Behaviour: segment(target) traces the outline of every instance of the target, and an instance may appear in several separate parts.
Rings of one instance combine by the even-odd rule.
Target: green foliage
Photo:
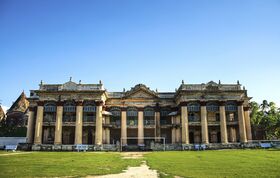
[[[273,102],[269,102],[266,100],[264,100],[259,106],[259,104],[255,102],[251,102],[250,104],[251,108],[251,121],[253,126],[257,128],[259,128],[265,130],[267,140],[268,139],[274,139],[272,138],[279,139],[280,137],[280,108],[277,108],[275,103]]]

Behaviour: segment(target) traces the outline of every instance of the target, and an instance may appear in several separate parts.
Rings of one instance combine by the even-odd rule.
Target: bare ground
[[[152,170],[146,165],[146,161],[143,161],[143,162],[140,166],[136,167],[130,167],[122,173],[117,174],[113,174],[98,176],[88,176],[85,178],[120,178],[118,177],[125,178],[157,178],[159,177],[157,172],[156,170]],[[143,158],[143,154],[147,154],[146,153],[140,152],[124,152],[120,154],[123,158],[124,159],[138,159]]]

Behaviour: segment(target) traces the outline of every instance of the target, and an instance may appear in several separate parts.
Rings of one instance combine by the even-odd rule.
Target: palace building
[[[38,90],[31,90],[29,99],[27,140],[32,146],[33,150],[43,150],[47,147],[48,150],[71,150],[74,145],[81,144],[92,145],[93,149],[117,148],[121,146],[138,145],[151,146],[164,144],[170,149],[184,148],[195,144],[216,145],[221,145],[225,146],[235,144],[246,143],[252,139],[251,130],[249,108],[249,100],[252,98],[247,96],[247,90],[238,82],[235,84],[223,84],[219,81],[218,83],[211,81],[207,83],[197,84],[187,84],[183,82],[174,92],[163,92],[155,91],[142,84],[136,85],[127,91],[113,92],[107,91],[104,87],[101,81],[97,84],[85,84],[72,82],[70,77],[70,81],[63,84],[47,84],[41,83]]]

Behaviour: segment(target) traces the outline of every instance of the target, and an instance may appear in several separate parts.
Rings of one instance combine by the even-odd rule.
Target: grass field
[[[171,177],[175,175],[185,177],[247,177],[280,177],[280,151],[272,150],[222,150],[218,151],[209,151],[175,152],[155,152],[146,155],[147,162],[150,167],[157,170],[161,173],[165,173],[170,176],[164,176],[161,174],[162,177]]]
[[[20,154],[16,155],[0,156],[0,178],[17,177],[43,177],[74,176],[79,177],[89,175],[97,175],[114,173],[118,173],[125,169],[129,166],[136,166],[140,165],[141,160],[135,159],[121,159],[120,154],[118,153],[100,153],[90,152],[86,153],[80,152],[33,152],[29,154]],[[9,154],[15,154],[10,152]]]
[[[81,153],[73,152],[36,152],[13,155],[3,155],[7,152],[0,152],[0,177],[37,177],[72,176],[79,177],[89,175],[98,175],[103,174],[118,173],[130,166],[136,166],[140,165],[142,160],[146,160],[148,165],[153,169],[157,169],[162,177],[171,177],[175,176],[190,177],[280,177],[280,151],[274,150],[222,150],[220,151],[206,151],[166,152],[152,152],[144,155],[144,158],[138,159],[122,159],[120,153],[96,152]],[[7,154],[15,154],[10,152]]]

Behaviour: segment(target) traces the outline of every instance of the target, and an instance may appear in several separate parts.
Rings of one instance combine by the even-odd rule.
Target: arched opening
[[[83,136],[82,143],[85,144],[90,144],[90,145],[95,143],[95,131],[96,113],[96,106],[94,102],[95,101],[85,101],[83,105]]]
[[[44,105],[43,123],[42,142],[44,144],[53,144],[54,142],[55,131],[56,113],[56,104],[53,102],[49,102]]]
[[[114,107],[110,108],[110,110],[111,114],[112,112],[111,121],[112,127],[110,131],[111,135],[110,140],[111,143],[116,144],[118,142],[120,142],[121,134],[121,109],[117,107]]]
[[[74,144],[75,135],[75,131],[76,113],[76,106],[74,102],[70,101],[67,102],[66,101],[63,107],[63,117],[62,138],[62,144]]]
[[[128,144],[133,145],[137,145],[138,139],[137,140],[138,134],[138,112],[137,108],[131,107],[127,109],[127,137],[135,137],[135,139],[128,139],[127,142]]]
[[[168,107],[163,107],[162,109],[161,107],[160,114],[160,133],[161,137],[164,137],[165,138],[165,142],[168,144],[172,143],[172,127],[171,116],[168,115],[171,113],[171,109]]]
[[[153,108],[151,107],[147,107],[145,108],[144,109],[144,137],[155,137],[155,112]],[[145,139],[144,142],[146,146],[150,146],[150,145],[152,141],[155,141],[155,139]]]

